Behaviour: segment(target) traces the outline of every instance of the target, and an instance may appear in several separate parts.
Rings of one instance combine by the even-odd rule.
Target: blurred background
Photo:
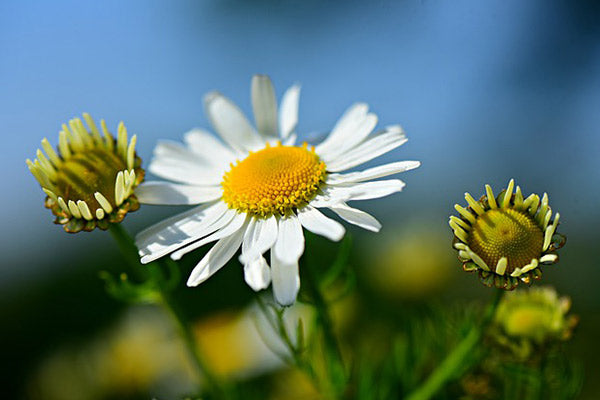
[[[600,3],[593,1],[355,1],[109,1],[95,2],[0,1],[0,119],[4,144],[0,159],[5,185],[1,203],[0,331],[5,398],[69,398],[64,393],[51,397],[57,383],[70,379],[98,390],[97,398],[131,398],[137,393],[180,395],[189,383],[183,370],[157,371],[148,361],[146,370],[130,365],[131,378],[99,383],[93,376],[127,376],[125,361],[110,365],[118,357],[133,361],[171,335],[156,310],[127,308],[105,294],[98,270],[120,271],[118,250],[105,231],[67,235],[43,206],[44,195],[26,167],[25,158],[33,158],[43,136],[56,145],[61,124],[85,111],[105,120],[113,130],[121,119],[138,138],[138,152],[147,166],[157,139],[179,140],[191,127],[209,127],[202,109],[202,94],[217,88],[250,115],[249,85],[252,73],[270,74],[279,95],[294,82],[302,83],[298,133],[309,141],[326,133],[351,103],[364,100],[379,117],[380,125],[402,123],[410,142],[375,162],[403,159],[421,160],[422,167],[400,177],[408,183],[404,192],[381,201],[365,203],[365,208],[385,223],[378,235],[353,230],[358,289],[374,301],[361,307],[402,309],[418,302],[471,302],[491,295],[473,275],[463,273],[450,244],[452,235],[446,221],[466,190],[478,198],[487,182],[498,192],[513,177],[526,194],[549,192],[551,206],[562,214],[560,231],[569,237],[558,265],[545,268],[543,281],[573,299],[573,311],[582,318],[569,349],[585,365],[586,378],[581,398],[594,399],[600,389],[598,360],[600,356],[599,232],[600,68]],[[230,344],[250,336],[251,327],[240,328],[254,294],[243,282],[241,267],[234,262],[201,287],[177,292],[199,324],[200,340],[219,344],[223,333],[207,334],[212,329],[233,329]],[[257,342],[255,357],[243,365],[231,364],[218,351],[213,361],[237,376],[261,376],[266,366],[276,369],[277,363]],[[125,227],[133,232],[183,209],[146,206],[126,218]],[[149,345],[123,354],[116,338]],[[202,251],[185,257],[181,265],[184,276],[201,256]],[[240,360],[239,352],[228,360]]]

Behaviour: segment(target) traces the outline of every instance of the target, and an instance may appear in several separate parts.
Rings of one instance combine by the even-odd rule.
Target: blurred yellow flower
[[[364,271],[371,282],[384,294],[389,297],[403,299],[418,299],[429,295],[443,288],[452,277],[452,259],[447,250],[447,240],[442,231],[430,227],[426,224],[420,223],[418,224],[410,224],[401,230],[389,233],[387,237],[372,247],[372,262],[365,266]]]

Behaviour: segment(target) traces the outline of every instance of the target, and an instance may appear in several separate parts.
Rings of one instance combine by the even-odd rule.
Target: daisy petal
[[[269,267],[264,257],[260,256],[255,260],[251,262],[244,265],[244,278],[246,283],[255,291],[259,291],[267,288],[271,281],[271,272]]]
[[[205,96],[204,101],[207,114],[215,130],[232,148],[244,151],[252,150],[262,147],[264,143],[260,136],[254,129],[238,107],[225,97],[217,92],[212,92]]]
[[[396,179],[386,180],[366,182],[345,186],[329,186],[328,188],[332,197],[336,197],[340,198],[345,197],[349,200],[363,200],[379,198],[387,196],[393,193],[401,191],[405,185],[403,181]]]
[[[136,188],[135,193],[140,202],[146,204],[173,205],[189,205],[203,203],[221,198],[222,193],[222,188],[216,186],[212,187],[206,186],[204,187],[183,185],[160,181],[149,181],[141,184]]]
[[[279,305],[286,306],[292,305],[295,301],[300,287],[300,281],[297,261],[290,263],[286,263],[278,258],[273,250],[271,253],[271,276],[274,296]]]
[[[362,171],[343,174],[332,173],[327,176],[327,184],[332,185],[366,181],[383,177],[390,175],[399,173],[414,169],[420,166],[420,162],[416,161],[402,161],[378,166]]]
[[[245,225],[247,218],[245,214],[235,213],[233,217],[228,221],[225,222],[223,217],[216,231],[200,240],[179,249],[171,254],[171,258],[174,260],[179,260],[184,255],[211,242],[230,236],[239,230]],[[215,227],[216,224],[212,226]]]
[[[330,149],[325,153],[321,153],[325,162],[334,160],[341,155],[352,149],[357,145],[365,140],[368,135],[372,132],[377,124],[378,119],[376,115],[372,113],[368,113],[355,127],[346,129],[346,135],[338,145]]]
[[[358,226],[370,231],[377,232],[381,229],[381,223],[369,214],[363,211],[349,206],[344,203],[340,204],[329,208],[337,214],[343,219],[350,223]]]
[[[219,167],[223,165],[227,166],[238,158],[241,154],[226,146],[211,133],[202,129],[196,128],[189,131],[184,134],[184,140],[190,150],[194,153],[209,160],[214,165]]]
[[[252,219],[245,234],[242,249],[242,254],[239,260],[244,264],[256,259],[272,247],[277,239],[278,231],[278,223],[275,215],[268,218]]]
[[[289,216],[281,217],[279,220],[278,228],[279,230],[277,239],[272,250],[280,262],[284,264],[290,264],[297,263],[304,250],[304,238],[301,225],[298,219],[294,214]]]
[[[300,85],[295,85],[286,90],[281,102],[279,123],[280,127],[280,135],[282,139],[287,138],[296,128],[298,121],[298,114],[300,89]]]
[[[218,171],[211,167],[204,167],[195,162],[190,161],[182,158],[178,160],[170,158],[159,157],[152,160],[148,169],[153,174],[162,178],[177,182],[195,185],[216,185],[220,184],[222,177],[222,171]]]
[[[153,226],[139,233],[136,237],[136,245],[143,264],[153,261],[177,249],[210,233],[214,232],[219,227],[212,227],[224,218],[233,218],[233,214],[223,202],[217,202],[198,207],[168,219]]]
[[[218,241],[192,271],[186,285],[191,287],[199,285],[210,277],[227,263],[231,259],[238,249],[242,241],[244,230],[240,229],[232,235],[223,238]]]
[[[325,237],[333,241],[339,241],[345,235],[345,229],[341,224],[334,220],[327,217],[314,207],[308,205],[298,211],[298,218],[303,227],[314,233]]]
[[[407,140],[402,131],[394,127],[394,129],[388,130],[367,140],[341,156],[337,159],[327,164],[328,171],[333,172],[338,172],[346,170],[369,161],[398,147],[405,143]]]
[[[368,110],[368,105],[364,103],[358,103],[351,106],[342,116],[338,121],[327,138],[315,148],[318,154],[325,154],[329,151],[343,144],[343,143],[350,135],[354,130],[356,126],[360,124],[367,114]]]
[[[277,138],[277,106],[275,94],[272,82],[268,76],[262,75],[256,75],[252,77],[251,90],[251,98],[255,121],[259,133],[267,140],[272,140]]]

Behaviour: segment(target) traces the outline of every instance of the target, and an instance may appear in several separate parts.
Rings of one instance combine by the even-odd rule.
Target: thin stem
[[[325,352],[327,359],[327,364],[329,368],[329,381],[336,389],[340,377],[345,374],[344,362],[338,340],[334,332],[333,324],[329,312],[327,303],[320,289],[319,283],[316,278],[316,273],[313,262],[306,262],[306,268],[305,281],[315,307],[317,317],[318,325],[323,331],[324,341],[327,351]],[[338,391],[343,390],[343,385],[337,388]]]
[[[494,296],[485,311],[480,324],[471,328],[467,335],[433,372],[424,383],[407,397],[406,400],[427,400],[434,396],[448,381],[452,379],[459,370],[464,367],[466,361],[481,339],[486,328],[491,321],[495,313],[497,307],[504,293],[503,289],[496,289]]]
[[[186,317],[178,303],[165,286],[165,281],[162,275],[159,263],[164,264],[162,261],[155,261],[143,267],[140,262],[137,253],[137,249],[133,240],[121,224],[111,224],[109,230],[131,268],[131,273],[139,279],[143,281],[148,279],[154,281],[156,290],[161,300],[159,303],[173,319],[187,348],[191,359],[198,373],[199,380],[203,382],[211,393],[218,398],[225,398],[225,393],[218,380],[207,365],[194,338],[190,325]]]

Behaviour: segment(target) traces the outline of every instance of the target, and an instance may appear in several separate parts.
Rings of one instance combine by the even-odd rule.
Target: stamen
[[[556,214],[553,224],[548,226],[547,227],[545,231],[543,249],[545,251],[547,250],[550,244],[559,222],[560,215],[561,214],[557,213]]]
[[[115,185],[115,202],[118,207],[123,202],[125,189],[124,186],[124,182],[123,171],[119,171],[116,178]]]
[[[481,215],[485,213],[485,211],[481,205],[468,193],[465,193],[465,198],[468,203],[475,212],[479,215]]]
[[[82,216],[80,211],[77,205],[73,200],[69,200],[68,203],[68,207],[72,215],[76,218],[81,218]]]
[[[95,198],[101,206],[106,212],[110,214],[113,210],[112,206],[111,206],[109,201],[99,192],[93,193]]]
[[[58,197],[57,201],[60,207],[67,215],[68,216],[72,215],[68,206],[62,197]]]
[[[97,145],[103,145],[103,139],[94,121],[88,113],[83,113],[83,117],[91,131],[94,139]]]
[[[450,221],[452,221],[460,226],[466,231],[468,232],[471,228],[472,227],[463,220],[455,216],[450,216]]]
[[[496,273],[500,275],[504,275],[505,272],[508,264],[508,259],[505,257],[501,257],[496,266]]]
[[[114,139],[112,135],[107,128],[106,123],[104,119],[102,119],[101,122],[101,128],[103,133],[105,137],[105,142],[106,148],[110,151],[114,150]]]
[[[59,156],[58,156],[53,148],[47,139],[48,138],[43,138],[41,142],[43,148],[53,165],[57,167],[62,163]]]
[[[137,140],[137,135],[134,135],[131,139],[130,143],[127,149],[127,169],[132,170],[134,166],[135,156],[135,148]]]
[[[498,207],[495,198],[495,196],[491,187],[489,184],[486,184],[485,186],[487,197],[488,203],[491,209],[492,208],[493,209]]]
[[[93,215],[92,215],[88,206],[87,203],[81,200],[77,200],[77,205],[80,211],[82,216],[87,220],[91,220],[93,219]]]
[[[468,210],[457,204],[455,204],[454,208],[455,208],[457,212],[458,212],[470,222],[473,224],[476,222],[476,219]]]
[[[117,152],[123,159],[127,159],[127,144],[128,140],[127,135],[127,130],[123,122],[121,121],[118,126]]]
[[[506,208],[509,207],[513,192],[514,184],[514,179],[511,179],[505,192],[504,197],[502,203],[502,208]]]
[[[64,159],[67,159],[71,157],[71,151],[68,143],[67,136],[66,132],[63,130],[59,132],[59,143],[58,147],[61,154]]]

